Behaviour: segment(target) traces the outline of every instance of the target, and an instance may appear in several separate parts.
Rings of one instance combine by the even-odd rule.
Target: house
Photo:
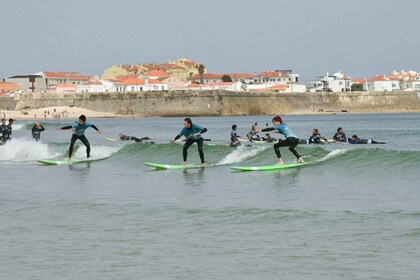
[[[104,72],[101,76],[101,79],[104,80],[115,78],[115,77],[120,76],[133,74],[136,75],[140,74],[142,67],[137,65],[131,65],[113,64],[112,66],[104,70]]]
[[[406,81],[403,81],[401,87],[402,90],[407,91],[420,91],[420,76],[416,76],[418,77],[415,77]]]
[[[400,84],[400,80],[393,78],[388,77],[384,75],[378,75],[376,76],[371,78],[366,81],[368,82],[364,85],[364,89],[368,91],[392,91],[399,90],[401,89]]]
[[[168,85],[163,83],[158,80],[152,79],[144,79],[136,77],[129,77],[117,83],[116,83],[115,87],[117,92],[126,92],[147,91],[157,91],[168,90]]]
[[[201,83],[201,80],[203,80],[203,84],[212,83],[216,83],[223,82],[222,77],[225,75],[223,74],[218,74],[204,73],[202,77],[201,78],[199,74],[195,74],[193,75],[189,78],[186,80],[190,83]]]
[[[11,93],[18,90],[19,87],[18,84],[9,82],[0,81],[0,96],[2,96],[6,94]]]
[[[76,92],[87,93],[98,93],[103,92],[116,91],[114,84],[115,84],[115,80],[114,82],[106,80],[93,80],[91,81],[85,82],[84,84],[80,85],[76,85]]]
[[[91,76],[83,76],[76,72],[54,72],[46,71],[41,73],[42,75],[46,80],[47,87],[59,85],[57,84],[70,84],[79,85],[84,83],[90,80]]]
[[[217,90],[236,91],[240,91],[241,89],[242,83],[240,82],[211,82],[204,84],[192,83],[187,86],[187,88],[195,90]]]

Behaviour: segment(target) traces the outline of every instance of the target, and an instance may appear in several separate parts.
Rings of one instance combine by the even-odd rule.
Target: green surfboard
[[[197,169],[202,168],[210,166],[208,165],[204,166],[192,164],[182,165],[176,165],[160,164],[145,162],[144,161],[144,165],[154,167],[158,169],[167,169],[171,170],[188,169]]]
[[[264,171],[277,170],[289,168],[299,167],[304,165],[308,163],[306,162],[304,163],[292,163],[280,165],[259,166],[249,167],[242,166],[238,166],[230,167],[231,169],[241,171]]]
[[[51,160],[47,159],[41,160],[37,160],[37,162],[47,165],[70,165],[74,164],[83,163],[101,160],[106,158],[91,158],[87,159],[87,158],[85,159],[73,159],[69,161],[70,160]]]

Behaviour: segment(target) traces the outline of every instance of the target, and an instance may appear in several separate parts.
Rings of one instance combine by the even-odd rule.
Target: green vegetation
[[[351,91],[364,91],[363,86],[363,84],[359,83],[355,83],[351,85]]]

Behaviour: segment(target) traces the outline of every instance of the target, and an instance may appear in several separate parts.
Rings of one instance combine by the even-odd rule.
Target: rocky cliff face
[[[308,114],[326,112],[341,112],[364,113],[387,112],[402,112],[407,111],[420,112],[420,93],[414,92],[375,92],[371,93],[363,92],[339,93],[265,93],[243,92],[212,91],[196,92],[190,91],[178,92],[139,92],[117,93],[87,93],[53,94],[39,93],[18,95],[13,98],[0,98],[0,109],[18,110],[54,106],[74,106],[86,108],[92,110],[112,113],[125,112],[139,116],[209,116],[283,114]]]

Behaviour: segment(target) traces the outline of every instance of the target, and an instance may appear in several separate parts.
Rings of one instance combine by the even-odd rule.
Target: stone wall
[[[140,92],[118,93],[79,93],[57,94],[36,93],[32,94],[20,94],[11,99],[0,98],[0,108],[14,110],[32,109],[53,106],[75,106],[103,112],[116,113],[122,110],[131,111],[138,116],[207,116],[279,114],[307,114],[325,112],[377,113],[382,112],[420,112],[420,93],[414,92],[382,92],[318,93],[268,93],[213,91],[196,92],[190,91],[178,92]]]

